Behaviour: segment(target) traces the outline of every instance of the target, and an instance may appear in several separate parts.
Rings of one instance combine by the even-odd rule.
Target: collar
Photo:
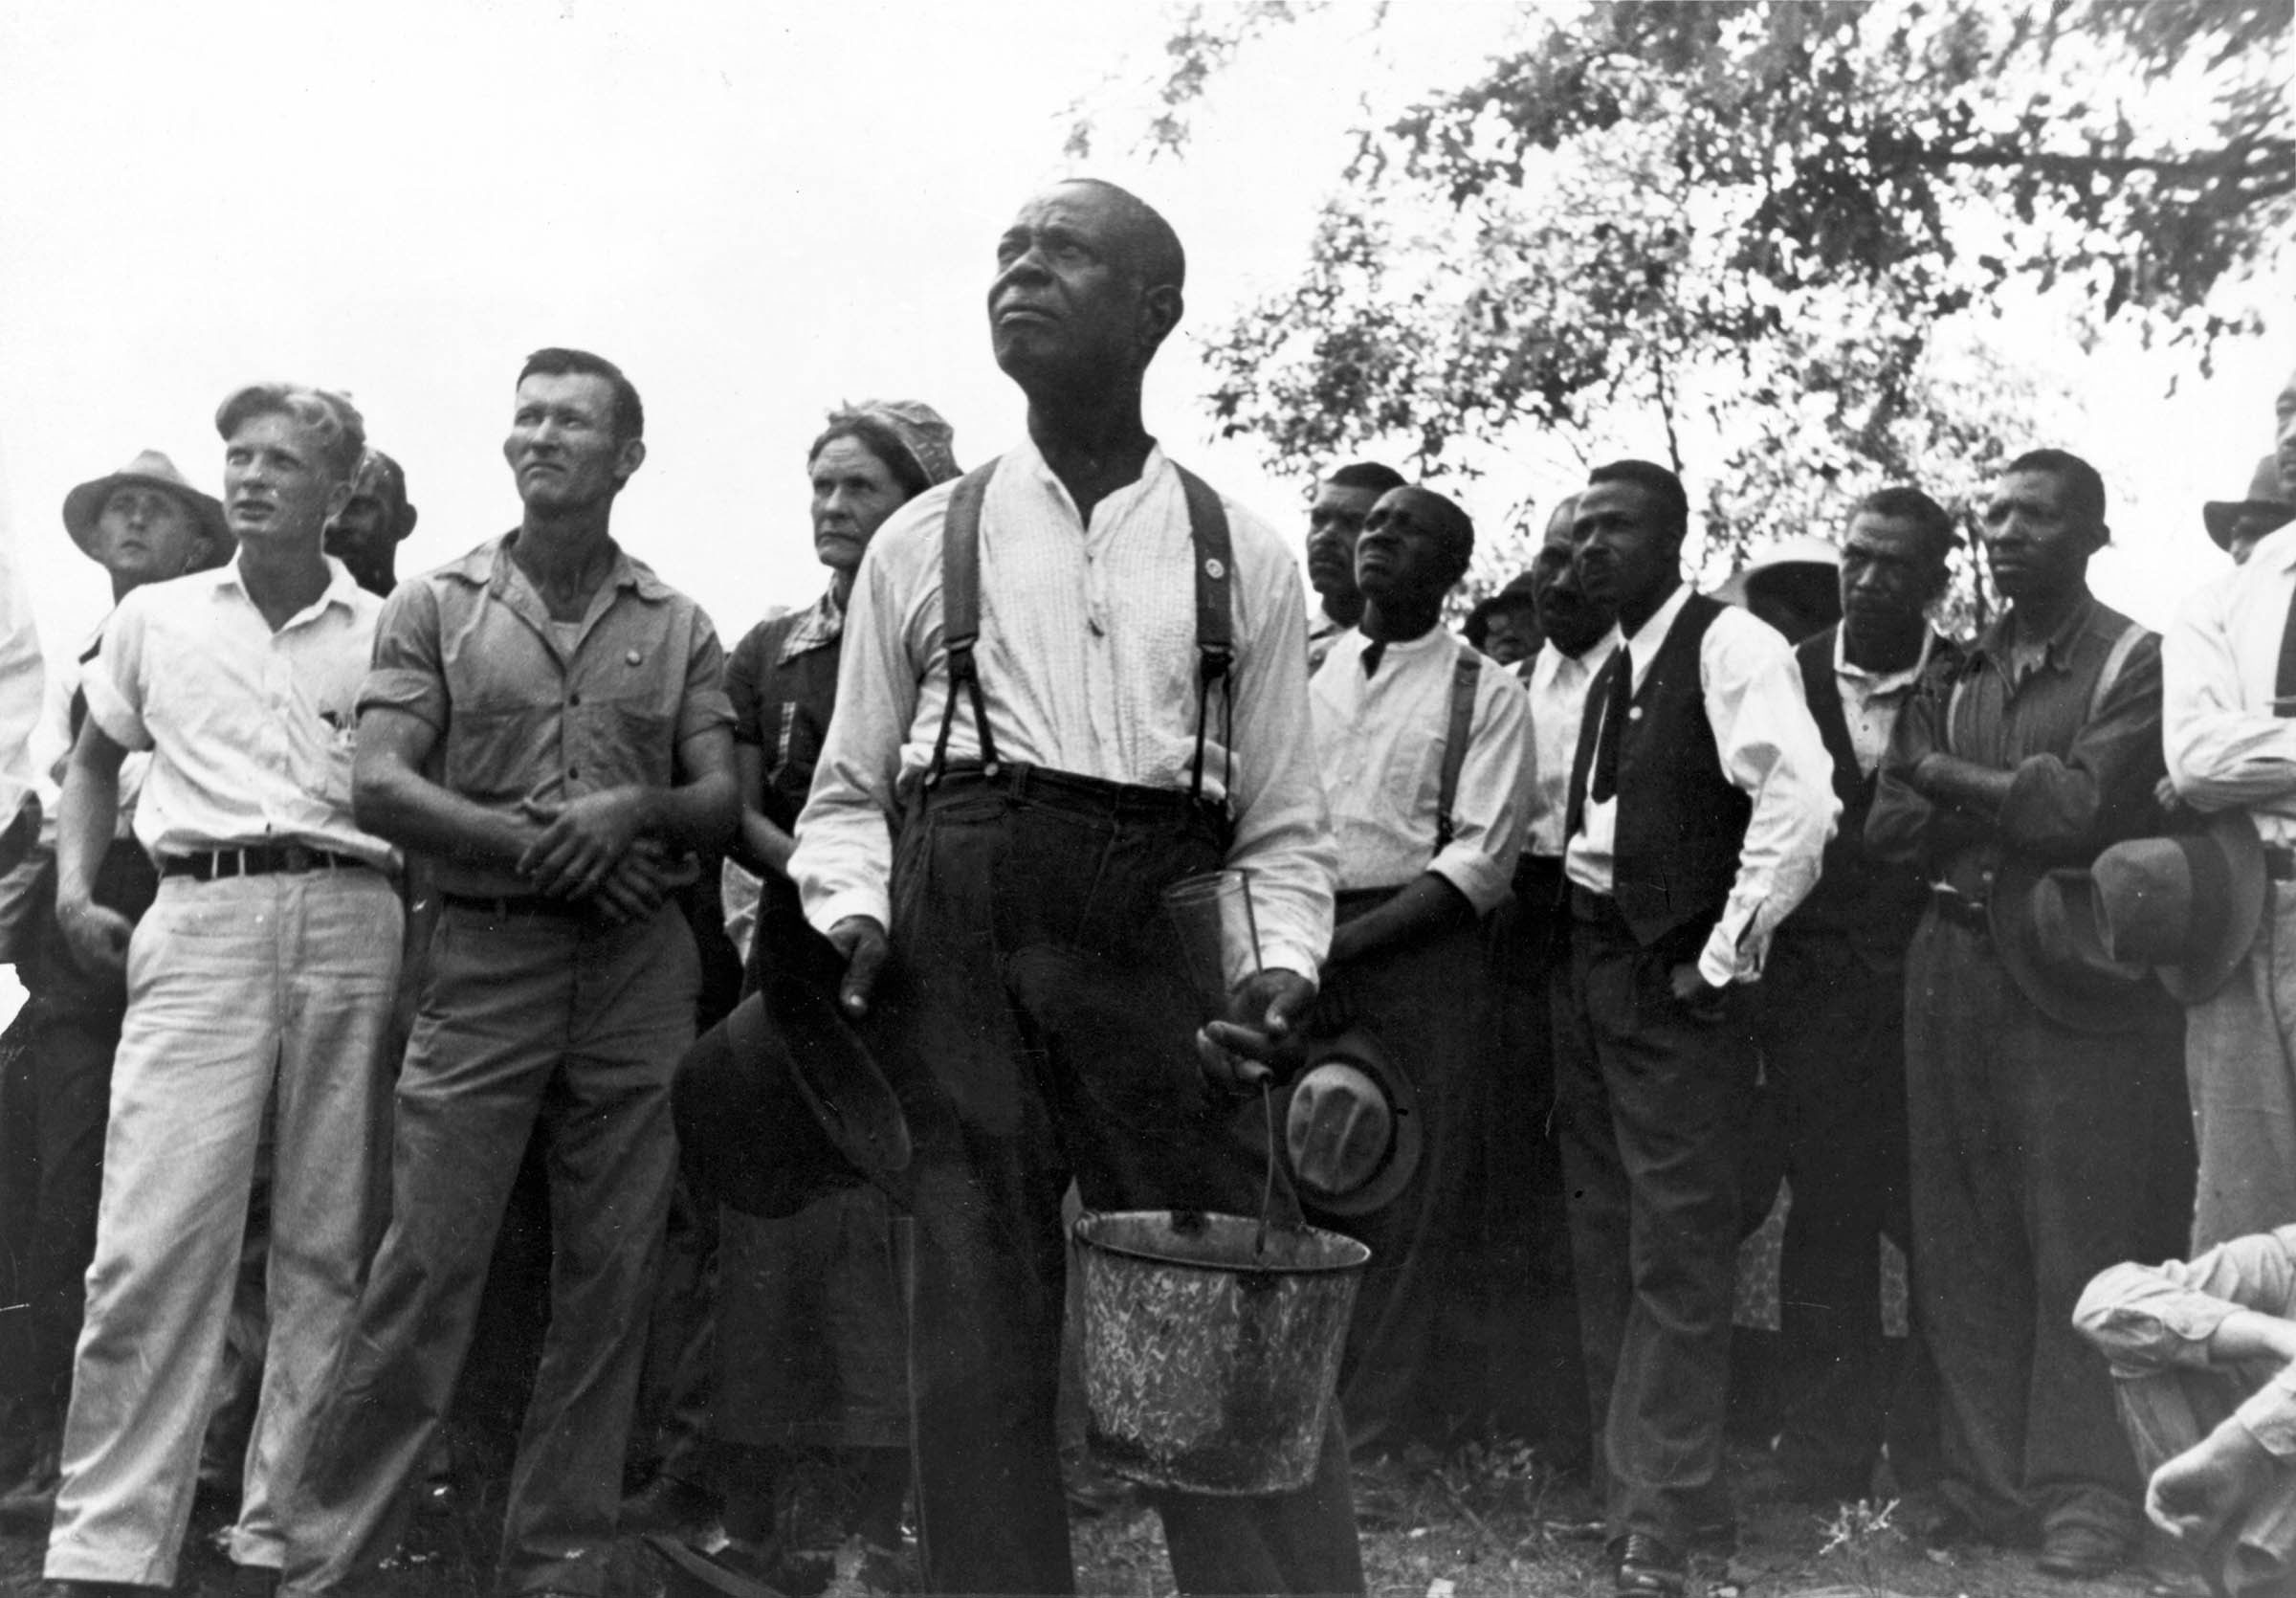
[[[2040,668],[2057,672],[2067,671],[2074,645],[2090,625],[2100,605],[2092,593],[2086,593],[2043,643]],[[2015,615],[2013,608],[1989,624],[1973,648],[1973,655],[1984,658],[2007,680],[2015,680],[2006,639]]]
[[[1054,474],[1032,438],[1024,432],[1021,441],[1004,457],[1005,463],[1034,478],[1038,484],[1055,496],[1078,527],[1085,525],[1066,486]],[[1153,440],[1137,479],[1111,492],[1095,505],[1095,515],[1107,508],[1112,515],[1120,514],[1139,498],[1159,485],[1166,475],[1176,475],[1159,443]]]
[[[2257,566],[2267,566],[2283,571],[2296,570],[2296,522],[2291,522],[2262,539],[2253,546],[2248,565]]]
[[[519,533],[516,528],[476,547],[458,560],[439,568],[440,573],[500,593],[513,568],[507,555]],[[604,588],[630,588],[642,601],[660,602],[673,598],[674,593],[644,563],[634,560],[617,544],[613,544],[614,558]]]
[[[1638,670],[1643,669],[1655,655],[1693,591],[1688,583],[1680,585],[1626,643],[1632,652],[1632,659]]]
[[[1525,678],[1535,687],[1546,687],[1566,674],[1589,677],[1601,666],[1618,643],[1615,628],[1576,657],[1563,652],[1551,641],[1543,641],[1540,650],[1528,665]]]
[[[836,602],[832,587],[795,619],[778,654],[777,663],[785,665],[802,655],[834,644],[841,638],[846,613]]]
[[[332,606],[356,609],[356,595],[364,593],[340,558],[321,554],[330,573],[328,584],[319,598],[288,619],[283,628],[292,627]],[[195,574],[193,580],[205,579],[210,584],[212,592],[232,591],[252,605],[253,601],[241,579],[236,557],[206,573]]]
[[[1925,628],[1917,660],[1911,666],[1888,673],[1876,673],[1846,661],[1844,634],[1837,628],[1833,653],[1833,670],[1837,677],[1865,685],[1867,697],[1880,698],[1901,693],[1912,687],[1928,670],[1937,640],[1933,631]]]

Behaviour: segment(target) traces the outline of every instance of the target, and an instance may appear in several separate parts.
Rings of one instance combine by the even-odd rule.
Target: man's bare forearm
[[[119,810],[119,774],[125,751],[89,723],[74,745],[59,801],[57,834],[57,902],[85,902],[91,897],[97,875],[117,829]]]

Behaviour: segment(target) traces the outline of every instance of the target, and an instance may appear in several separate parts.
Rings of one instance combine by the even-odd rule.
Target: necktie
[[[1383,655],[1385,639],[1375,639],[1368,643],[1362,653],[1361,659],[1362,668],[1366,677],[1374,675]]]
[[[1606,803],[1616,794],[1620,752],[1632,698],[1632,664],[1628,648],[1622,642],[1611,663],[1613,670],[1603,708],[1589,789],[1589,799],[1596,803]]]
[[[2275,715],[2282,717],[2296,717],[2296,593],[2292,593],[2288,617],[2284,626],[2275,681]]]

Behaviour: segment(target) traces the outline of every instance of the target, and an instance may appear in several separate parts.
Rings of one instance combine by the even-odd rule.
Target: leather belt
[[[582,920],[587,918],[591,909],[590,901],[561,899],[539,895],[502,896],[477,896],[441,891],[440,899],[444,907],[483,914],[494,920],[539,918],[562,920]]]
[[[297,843],[203,851],[166,856],[159,865],[162,877],[186,877],[204,882],[239,877],[344,870],[381,871],[371,863],[350,854]]]

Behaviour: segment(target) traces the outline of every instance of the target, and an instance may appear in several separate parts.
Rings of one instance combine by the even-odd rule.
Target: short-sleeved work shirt
[[[296,842],[342,853],[386,870],[394,863],[391,845],[355,826],[350,802],[356,729],[353,706],[381,603],[357,587],[341,562],[328,558],[329,584],[320,597],[275,631],[246,590],[236,564],[137,588],[117,607],[82,679],[90,719],[121,748],[152,754],[135,816],[135,835],[155,859],[212,850]]]
[[[672,787],[678,744],[734,720],[722,684],[723,655],[712,625],[697,605],[616,547],[613,567],[578,623],[556,624],[540,593],[510,555],[515,530],[446,566],[399,586],[384,610],[358,709],[386,707],[416,716],[440,733],[435,770],[443,786],[488,810],[515,813],[527,799],[553,805],[618,786]],[[441,891],[482,896],[524,894],[532,885],[507,871],[442,858],[436,870]]]

